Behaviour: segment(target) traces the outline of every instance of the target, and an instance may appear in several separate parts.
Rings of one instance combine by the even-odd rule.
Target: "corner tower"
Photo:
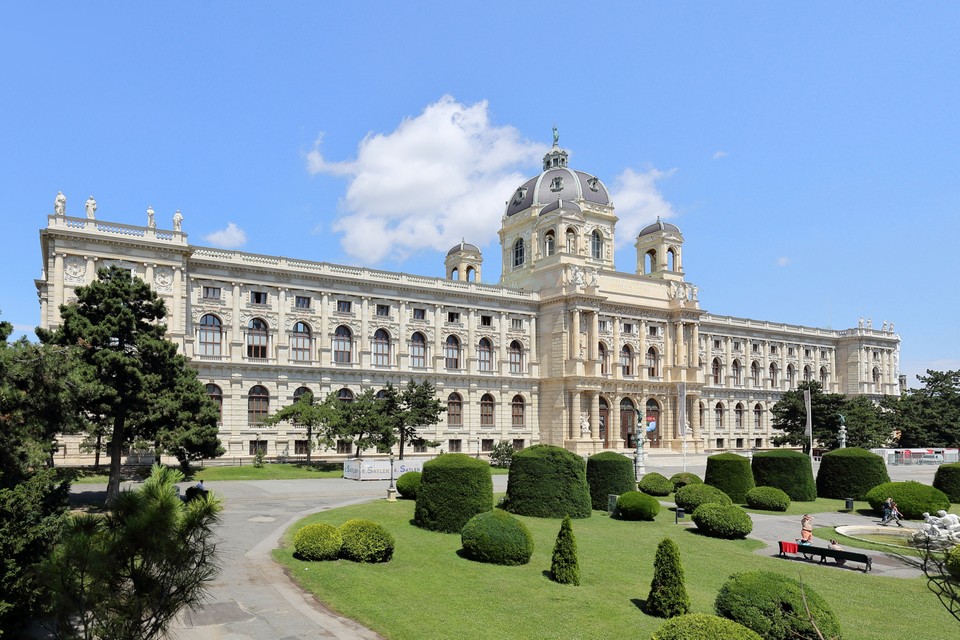
[[[481,282],[481,266],[483,261],[481,251],[477,246],[466,242],[462,241],[449,250],[445,260],[446,274],[446,279]]]
[[[658,216],[657,221],[643,229],[638,235],[635,245],[637,253],[637,274],[650,276],[666,280],[683,281],[682,251],[683,237],[678,227],[672,224],[662,222]]]

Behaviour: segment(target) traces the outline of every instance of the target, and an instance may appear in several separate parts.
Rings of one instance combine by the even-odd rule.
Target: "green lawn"
[[[925,579],[885,578],[851,570],[774,558],[775,548],[763,555],[752,552],[763,545],[757,541],[725,541],[700,536],[692,527],[673,524],[673,512],[664,508],[654,523],[622,522],[595,511],[592,518],[573,521],[579,549],[582,583],[579,587],[557,585],[547,578],[553,546],[561,521],[522,517],[535,537],[536,550],[530,564],[520,567],[503,567],[473,562],[458,556],[459,536],[423,531],[411,524],[414,503],[380,501],[318,513],[299,522],[284,535],[283,546],[273,554],[298,582],[335,610],[366,625],[392,639],[466,638],[499,640],[510,638],[604,639],[618,637],[647,638],[663,621],[644,615],[639,605],[648,594],[656,545],[667,535],[679,545],[693,610],[710,613],[718,590],[731,572],[761,568],[800,578],[829,601],[839,616],[846,640],[917,637],[917,629],[955,629],[956,622],[925,587]],[[291,536],[300,526],[318,521],[338,525],[355,516],[378,521],[393,533],[397,543],[394,560],[382,565],[363,565],[345,561],[307,563],[292,558]]]
[[[343,474],[342,463],[331,463],[317,462],[310,465],[303,463],[265,463],[260,469],[251,464],[243,466],[227,466],[193,467],[185,480],[192,481],[202,478],[206,481],[257,480],[328,478],[341,478]],[[65,469],[64,472],[73,476],[73,482],[79,484],[106,484],[109,476],[105,473],[95,474],[92,469]],[[137,478],[128,478],[125,474],[124,479],[142,479],[149,474],[149,467],[125,467],[124,470],[133,470],[134,475],[141,472]]]

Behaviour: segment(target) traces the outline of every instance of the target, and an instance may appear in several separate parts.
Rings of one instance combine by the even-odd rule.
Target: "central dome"
[[[506,206],[506,216],[512,216],[533,206],[544,206],[553,204],[560,200],[571,203],[582,200],[606,206],[611,204],[609,194],[605,186],[597,177],[585,172],[570,169],[567,165],[568,152],[558,147],[555,142],[554,146],[544,157],[544,169],[542,173],[524,182],[512,195]]]

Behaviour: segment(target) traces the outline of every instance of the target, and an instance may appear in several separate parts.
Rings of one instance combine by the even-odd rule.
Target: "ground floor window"
[[[352,442],[345,440],[337,440],[336,450],[338,454],[346,454],[348,455],[352,453]]]
[[[742,438],[737,438],[736,441],[736,448],[741,450],[744,446],[744,439]]]
[[[724,448],[724,439],[722,438],[717,438],[716,441],[716,448],[720,449]]]
[[[249,443],[249,455],[257,455],[258,451],[262,455],[266,455],[267,449],[267,442],[260,440],[250,440]]]
[[[462,452],[462,440],[458,439],[450,439],[448,442],[448,449],[450,453],[457,452]]]
[[[308,440],[295,440],[295,455],[306,455],[310,452],[309,442]]]
[[[494,444],[493,439],[483,439],[481,442],[481,447],[482,451],[488,452],[493,450]]]
[[[413,449],[415,453],[425,453],[427,449],[426,443],[421,442],[417,442],[413,444]]]
[[[758,448],[762,448],[762,438],[756,438],[755,441],[755,447]]]
[[[524,439],[513,439],[512,444],[514,450],[522,450],[524,447]]]

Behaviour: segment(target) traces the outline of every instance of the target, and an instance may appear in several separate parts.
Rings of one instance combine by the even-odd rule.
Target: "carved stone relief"
[[[70,256],[66,258],[64,265],[64,278],[65,282],[73,284],[81,284],[85,282],[86,266],[86,260],[77,256]]]
[[[173,269],[165,266],[154,269],[154,279],[155,289],[160,292],[169,293],[172,291],[173,275]]]

